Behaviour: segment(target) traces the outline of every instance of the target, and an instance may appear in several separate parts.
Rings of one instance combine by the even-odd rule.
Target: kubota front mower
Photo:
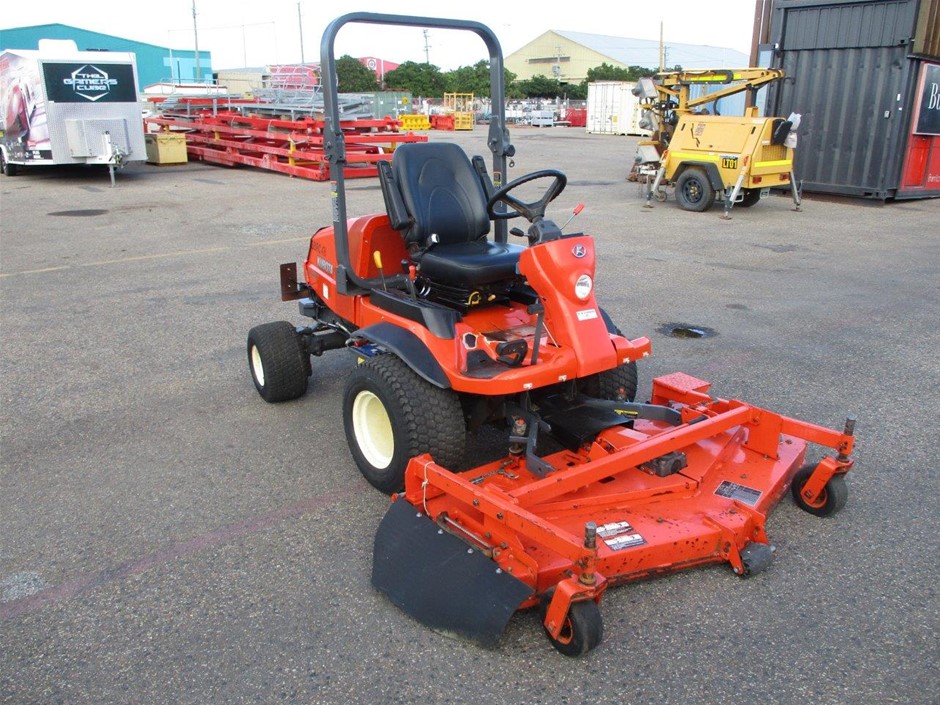
[[[299,299],[300,312],[313,322],[300,328],[284,321],[256,326],[248,335],[248,363],[258,392],[270,403],[296,398],[306,391],[312,356],[340,347],[352,351],[359,362],[346,381],[342,416],[352,456],[367,481],[394,498],[374,540],[373,584],[395,604],[431,628],[492,646],[516,609],[539,608],[552,645],[566,655],[582,655],[599,644],[603,633],[599,604],[608,586],[713,562],[728,562],[741,577],[764,569],[773,555],[765,530],[766,517],[790,488],[798,506],[815,515],[835,514],[846,503],[845,473],[852,467],[853,419],[841,433],[709,393],[710,384],[681,372],[654,379],[648,403],[637,403],[637,361],[651,353],[647,337],[625,338],[595,299],[595,245],[589,234],[564,234],[545,212],[567,183],[563,173],[548,169],[502,184],[513,149],[505,126],[502,53],[491,30],[474,22],[356,13],[337,18],[325,31],[321,48],[328,151],[333,179],[333,223],[312,236],[301,279],[294,264],[281,265],[282,299]],[[333,46],[337,30],[351,22],[468,30],[480,36],[489,51],[493,110],[487,142],[493,156],[491,173],[481,156],[471,159],[454,143],[403,144],[379,170],[386,212],[347,219],[344,181],[345,151],[337,104]],[[463,472],[467,433],[494,425],[505,430],[505,457]],[[831,456],[806,464],[809,443],[833,449]],[[508,218],[526,218],[528,229],[507,231]],[[547,185],[536,199],[519,195],[534,183]]]

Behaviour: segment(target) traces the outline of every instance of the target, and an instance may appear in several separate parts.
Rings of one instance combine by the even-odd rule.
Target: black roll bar
[[[325,29],[321,43],[321,80],[324,99],[325,120],[324,151],[330,167],[332,187],[332,214],[338,264],[336,273],[337,287],[340,293],[348,294],[360,289],[371,289],[383,285],[380,279],[364,279],[357,276],[350,266],[344,169],[347,164],[345,142],[340,123],[338,100],[338,84],[334,46],[337,33],[345,24],[356,23],[463,30],[475,33],[485,42],[489,55],[491,98],[493,108],[489,129],[487,144],[493,155],[492,171],[506,180],[507,158],[514,154],[505,121],[505,82],[502,50],[494,33],[483,24],[471,21],[411,16],[356,12],[344,15],[332,21]],[[508,237],[506,220],[498,220],[495,224],[495,239],[500,242],[506,242]],[[398,282],[401,277],[386,277],[386,285]]]

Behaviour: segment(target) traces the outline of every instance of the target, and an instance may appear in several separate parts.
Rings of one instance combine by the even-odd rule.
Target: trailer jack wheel
[[[598,604],[591,600],[571,603],[563,626],[557,639],[547,635],[554,648],[566,656],[575,657],[585,655],[599,645],[603,638],[603,623]],[[543,620],[551,599],[543,601],[542,614]]]
[[[796,504],[805,511],[816,516],[829,516],[835,514],[845,506],[848,495],[848,490],[844,475],[838,474],[833,476],[826,484],[824,489],[813,502],[802,496],[803,488],[815,469],[816,465],[810,464],[799,469],[794,475],[791,487],[792,494]]]

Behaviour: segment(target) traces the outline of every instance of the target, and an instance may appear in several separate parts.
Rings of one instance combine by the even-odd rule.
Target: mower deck
[[[542,458],[553,470],[532,472],[519,449],[502,459],[458,475],[434,463],[426,454],[410,461],[404,490],[393,507],[395,529],[380,528],[376,541],[374,584],[407,612],[432,628],[456,633],[482,644],[494,644],[512,613],[506,601],[515,601],[514,610],[543,605],[546,629],[554,639],[560,636],[573,603],[599,600],[607,586],[708,563],[728,562],[739,576],[760,571],[769,563],[771,551],[765,531],[766,518],[789,487],[805,458],[808,441],[839,449],[839,458],[822,461],[814,472],[824,484],[836,473],[848,470],[852,436],[798,421],[736,401],[714,399],[707,394],[708,383],[679,373],[654,380],[653,404],[679,411],[679,425],[641,419],[602,431],[593,442],[575,451],[563,450]],[[468,602],[460,590],[415,591],[416,570],[386,571],[377,566],[405,565],[418,554],[412,541],[389,541],[387,531],[399,532],[411,523],[408,531],[450,533],[450,543],[421,551],[422,575],[461,575],[457,584],[470,585],[506,576],[488,590],[493,615],[464,623]],[[469,551],[491,559],[454,569]],[[410,503],[407,515],[395,506]]]

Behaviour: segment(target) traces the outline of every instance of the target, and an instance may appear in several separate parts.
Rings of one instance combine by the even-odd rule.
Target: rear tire
[[[705,172],[697,168],[687,168],[679,177],[676,183],[675,194],[678,204],[685,210],[696,212],[704,212],[712,207],[716,198],[716,194],[709,181]]]
[[[403,489],[405,468],[412,457],[428,452],[436,463],[453,471],[462,462],[465,448],[466,426],[459,398],[452,390],[439,388],[422,378],[398,357],[390,354],[380,354],[360,362],[347,380],[343,405],[343,418],[347,442],[356,463],[367,482],[388,495]]]
[[[285,321],[280,321],[256,326],[248,333],[247,350],[249,369],[256,389],[263,399],[271,404],[295,399],[303,395],[306,391],[311,368],[309,354],[304,350],[302,341],[293,325]]]

